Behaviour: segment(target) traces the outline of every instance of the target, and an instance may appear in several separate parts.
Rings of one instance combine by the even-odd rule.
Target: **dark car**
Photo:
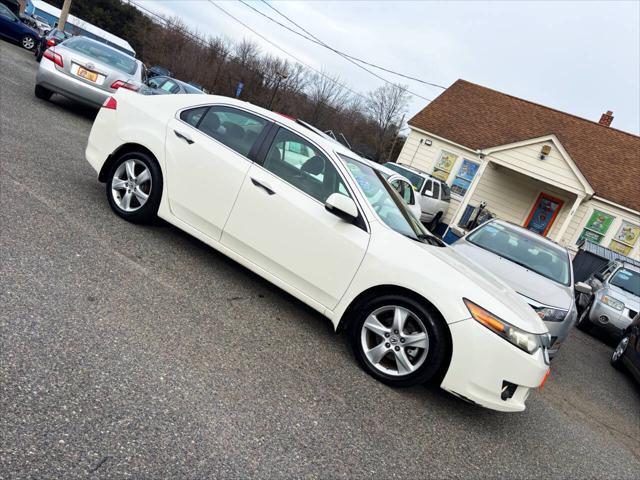
[[[613,353],[611,359],[611,364],[616,368],[621,370],[625,367],[640,384],[640,313],[637,313],[632,322],[624,332],[622,338]]]
[[[46,36],[42,36],[36,47],[34,53],[37,61],[39,62],[43,55],[45,50],[50,47],[54,46],[71,37],[72,35],[66,32],[61,31],[57,28],[53,28]]]
[[[3,3],[0,3],[0,36],[19,43],[26,49],[31,50],[35,47],[40,38],[39,33],[26,25]]]
[[[170,77],[162,76],[155,76],[148,79],[146,83],[146,87],[139,90],[139,93],[149,95],[176,94],[204,94],[204,92],[187,83]]]
[[[159,66],[152,66],[148,68],[146,73],[148,78],[150,78],[160,76],[167,77],[171,77],[172,75],[171,71],[163,67]]]

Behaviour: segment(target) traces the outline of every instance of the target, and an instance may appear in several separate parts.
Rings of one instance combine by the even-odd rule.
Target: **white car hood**
[[[490,271],[509,285],[517,292],[539,303],[560,309],[569,310],[572,304],[572,288],[557,283],[489,251],[464,241],[458,241],[452,245],[452,248],[462,255]]]
[[[608,294],[624,303],[626,307],[637,312],[638,312],[640,305],[640,297],[636,296],[629,292],[621,288],[611,284],[609,284],[607,288],[602,294]]]
[[[450,247],[437,248],[429,247],[429,252],[454,268],[478,286],[478,290],[490,295],[493,303],[500,303],[495,307],[486,304],[478,303],[481,307],[485,308],[509,323],[528,332],[539,334],[549,332],[544,323],[523,298],[519,295],[507,284],[488,270],[462,255]],[[478,292],[469,292],[469,300],[475,301],[473,294]]]

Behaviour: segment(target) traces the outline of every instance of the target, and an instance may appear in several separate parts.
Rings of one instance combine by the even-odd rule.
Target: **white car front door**
[[[333,309],[344,293],[355,274],[366,252],[370,236],[363,218],[359,225],[346,222],[325,209],[324,202],[329,195],[336,192],[351,196],[334,165],[315,145],[285,128],[279,128],[262,164],[253,164],[249,170],[222,236],[222,243],[321,305]]]
[[[195,107],[182,111],[179,118],[169,120],[166,136],[166,158],[168,199],[171,211],[179,219],[215,240],[220,240],[223,227],[228,218],[245,176],[252,163],[249,157],[259,137],[269,122],[262,118],[239,109],[223,106]]]

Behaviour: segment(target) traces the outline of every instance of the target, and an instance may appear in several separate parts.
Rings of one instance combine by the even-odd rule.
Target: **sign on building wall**
[[[432,175],[437,178],[443,181],[446,181],[458,157],[457,155],[444,151],[442,151],[439,159],[435,165],[433,171]]]
[[[614,237],[609,246],[610,249],[624,255],[629,255],[640,236],[640,227],[629,222],[623,221],[617,233]]]
[[[460,196],[464,196],[477,172],[480,164],[464,159],[451,186],[451,191]]]
[[[595,209],[587,222],[577,242],[579,242],[585,239],[597,244],[599,244],[614,220],[615,217]]]

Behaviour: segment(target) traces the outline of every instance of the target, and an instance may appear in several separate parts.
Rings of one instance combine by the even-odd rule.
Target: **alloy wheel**
[[[414,312],[404,307],[391,305],[376,309],[365,320],[361,329],[361,345],[366,358],[375,369],[390,376],[403,376],[408,375],[418,370],[425,361],[429,350],[429,335],[423,322]]]
[[[625,351],[628,345],[629,339],[629,338],[625,336],[618,344],[612,355],[612,361],[615,362],[617,361],[621,358]]]
[[[33,49],[35,45],[35,41],[32,37],[26,36],[22,38],[22,45],[25,49],[29,50]]]
[[[151,172],[145,163],[140,160],[130,158],[120,164],[114,173],[111,183],[111,192],[113,199],[118,207],[126,212],[134,212],[143,207],[149,198],[151,192],[152,184]]]

